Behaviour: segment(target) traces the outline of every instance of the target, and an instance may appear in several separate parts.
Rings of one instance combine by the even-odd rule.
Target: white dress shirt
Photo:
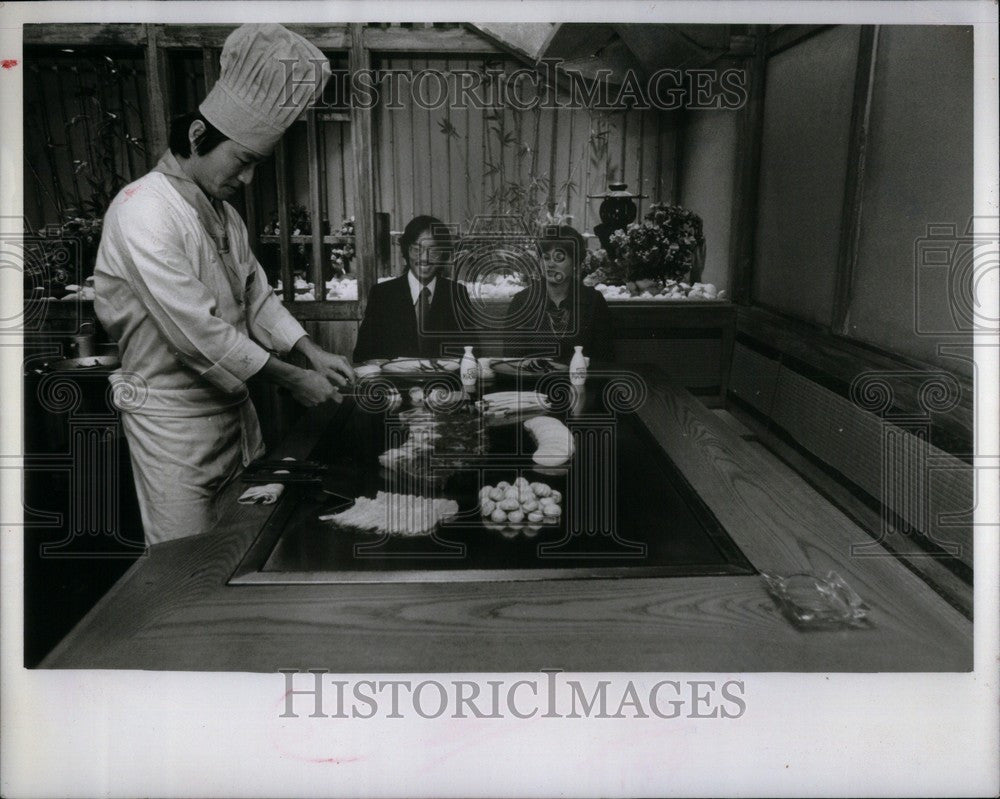
[[[422,289],[426,287],[429,291],[428,304],[430,304],[433,300],[437,277],[436,276],[425,286],[419,282],[412,272],[408,268],[407,273],[408,283],[410,288],[412,304],[416,306]]]

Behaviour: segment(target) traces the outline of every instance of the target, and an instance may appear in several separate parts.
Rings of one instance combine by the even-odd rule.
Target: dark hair
[[[553,225],[542,228],[538,237],[538,245],[540,250],[548,250],[558,245],[575,254],[574,262],[577,267],[582,263],[587,251],[587,246],[584,237],[573,227],[566,225]]]
[[[419,238],[423,234],[429,232],[438,246],[449,249],[454,249],[455,244],[447,226],[440,219],[427,215],[419,215],[411,220],[406,226],[399,240],[399,244],[404,262],[409,264],[409,249]]]
[[[169,141],[169,148],[176,156],[187,158],[191,156],[191,143],[188,135],[191,125],[196,121],[201,121],[205,126],[205,131],[195,141],[195,150],[198,155],[206,155],[228,138],[205,118],[199,111],[195,111],[173,117],[170,124]]]

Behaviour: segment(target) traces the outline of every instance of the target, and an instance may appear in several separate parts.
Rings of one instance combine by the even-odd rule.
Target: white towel
[[[268,505],[273,504],[277,501],[284,489],[284,485],[277,483],[272,484],[254,485],[248,488],[238,499],[238,504],[259,504]]]
[[[259,504],[268,505],[273,504],[278,500],[284,489],[284,485],[279,483],[270,483],[272,484],[254,485],[249,487],[238,499],[238,504]],[[288,470],[275,470],[273,474],[289,474]],[[282,460],[292,461],[296,458],[287,457]]]

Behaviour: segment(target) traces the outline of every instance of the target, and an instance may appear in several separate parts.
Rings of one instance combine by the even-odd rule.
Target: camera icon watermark
[[[13,273],[14,279],[22,285],[22,300],[18,308],[16,294],[5,295],[0,316],[0,342],[6,337],[31,339],[44,331],[51,303],[59,301],[52,297],[61,287],[80,283],[83,260],[82,245],[78,239],[62,234],[61,228],[54,226],[33,232],[26,219],[18,217],[1,217],[0,222],[0,272]],[[63,332],[75,333],[83,322],[78,305],[72,305],[76,312],[61,313]],[[10,274],[4,274],[4,282],[10,281]]]
[[[916,240],[914,250],[914,329],[917,335],[947,340],[967,340],[970,335],[996,333],[1000,328],[1000,309],[986,304],[984,297],[995,296],[1000,275],[1000,217],[972,217],[962,230],[956,223],[935,223],[927,225],[925,235]]]

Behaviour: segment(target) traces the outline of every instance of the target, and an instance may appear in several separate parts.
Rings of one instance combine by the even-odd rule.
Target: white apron
[[[112,392],[128,441],[147,544],[152,544],[211,531],[221,518],[217,500],[222,489],[251,461],[264,453],[259,423],[244,382],[266,364],[270,351],[286,354],[305,333],[272,292],[262,268],[251,253],[243,221],[229,205],[223,206],[220,227],[210,233],[192,204],[175,188],[176,179],[155,170],[126,188],[114,200],[106,216],[95,276],[95,312],[105,328],[120,344],[123,367],[111,376]],[[177,170],[176,161],[168,154],[157,169]],[[219,235],[223,224],[229,252],[220,252]]]

